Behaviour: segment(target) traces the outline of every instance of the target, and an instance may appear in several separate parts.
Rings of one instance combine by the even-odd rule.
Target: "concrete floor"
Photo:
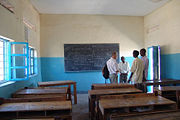
[[[78,100],[78,104],[73,104],[72,108],[72,112],[73,120],[89,120],[89,116],[88,103],[88,94],[78,94],[77,96]]]
[[[88,111],[89,113],[88,106],[88,94],[79,94],[77,95],[78,99],[78,104],[75,105],[73,104],[72,112],[73,120],[89,120],[89,115]],[[171,113],[166,113],[156,114],[146,115],[136,116],[123,118],[113,119],[114,120],[180,120],[180,112],[175,112]]]

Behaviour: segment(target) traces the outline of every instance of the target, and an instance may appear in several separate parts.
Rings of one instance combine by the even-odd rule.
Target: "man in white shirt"
[[[117,54],[118,53],[114,52],[113,51],[112,56],[107,62],[107,66],[109,73],[109,78],[111,83],[118,83],[118,76],[117,75],[119,71],[118,69],[118,65],[116,60],[117,56]]]
[[[142,60],[138,58],[139,52],[136,50],[134,50],[133,53],[133,57],[135,58],[132,65],[130,72],[131,72],[131,77],[130,75],[129,81],[131,81],[131,82],[136,84],[137,83],[142,83],[143,78],[144,64]]]
[[[144,79],[146,82],[148,74],[149,60],[146,55],[146,50],[144,48],[140,50],[140,55],[143,57],[141,59],[144,63]]]
[[[120,74],[120,83],[126,83],[127,82],[127,78],[129,71],[129,63],[125,61],[125,57],[123,55],[121,58],[122,63],[121,61],[118,65]]]

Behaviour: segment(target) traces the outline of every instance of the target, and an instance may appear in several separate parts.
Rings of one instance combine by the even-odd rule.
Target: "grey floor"
[[[72,112],[73,120],[89,120],[88,107],[88,94],[79,94],[77,95],[78,99],[78,104],[75,105],[73,104]],[[113,119],[114,120],[180,120],[180,112],[172,112],[174,113],[153,114],[149,115],[145,115],[130,117],[123,118]]]
[[[89,115],[88,111],[89,113],[88,106],[88,94],[78,94],[77,96],[78,100],[78,104],[73,104],[72,111],[73,120],[89,120]]]

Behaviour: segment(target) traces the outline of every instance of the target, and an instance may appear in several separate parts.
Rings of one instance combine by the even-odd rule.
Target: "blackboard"
[[[119,57],[119,44],[115,43],[117,44],[64,44],[64,55],[65,71],[68,72],[72,72],[89,71],[97,71],[102,70],[103,67],[108,59],[112,56],[112,52],[115,51],[118,53],[117,57],[118,55]],[[119,61],[119,60],[120,59],[116,60]]]

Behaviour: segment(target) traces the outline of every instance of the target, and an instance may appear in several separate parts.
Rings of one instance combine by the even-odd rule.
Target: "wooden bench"
[[[71,101],[59,101],[59,99],[55,98],[57,99],[51,98],[55,100],[53,101],[47,101],[43,99],[41,102],[27,102],[26,103],[27,99],[31,99],[29,98],[27,98],[20,100],[17,101],[16,99],[20,99],[22,98],[12,98],[11,100],[3,100],[7,102],[8,103],[4,103],[0,105],[0,118],[4,120],[14,119],[21,118],[23,119],[28,118],[49,118],[57,118],[57,120],[72,120],[72,116],[71,114],[72,110],[72,106]],[[34,98],[35,101],[36,101],[35,99],[40,99],[38,98]],[[14,99],[15,102],[13,102],[13,99]],[[22,102],[17,102],[20,101]],[[23,102],[24,100],[25,102]]]
[[[67,99],[61,96],[57,97],[59,96],[55,97],[50,97],[52,98],[48,97],[44,97],[32,98],[10,98],[4,99],[2,100],[2,104],[5,103],[13,103],[28,102],[37,102],[52,101],[66,101]]]
[[[131,84],[125,83],[121,83],[123,84],[92,84],[91,89],[93,90],[106,89],[112,89],[125,88],[134,88],[135,86]]]
[[[62,87],[64,88],[31,88],[23,89],[19,90],[13,94],[12,95],[13,98],[40,98],[44,97],[44,98],[59,97],[64,97],[64,99],[69,100],[71,100],[71,97],[68,97],[68,88],[66,87]]]
[[[175,85],[180,84],[180,80],[167,79],[163,79],[161,80],[149,80],[145,82],[142,83],[142,84],[144,87],[144,91],[147,92],[147,86],[151,86],[164,85],[170,85],[177,86]]]
[[[27,118],[29,119],[12,119],[15,120],[55,120],[55,118],[39,118],[31,119]]]
[[[100,114],[100,119],[105,120],[109,119],[122,117],[127,116],[139,115],[157,113],[168,112],[177,111],[177,106],[175,102],[167,99],[160,96],[156,96],[153,94],[149,94],[141,93],[143,94],[138,93],[140,94],[134,94],[114,96],[115,97],[111,96],[101,97],[101,100],[99,100],[99,108],[101,115]]]
[[[180,104],[180,86],[161,86],[163,87],[160,86],[158,87],[154,87],[154,92],[156,95],[160,95],[166,98],[173,100],[177,102],[178,106],[180,106],[179,102]]]
[[[68,80],[66,81],[56,81],[42,82],[38,82],[38,86],[40,87],[44,87],[57,86],[68,85],[68,86],[70,93],[69,93],[71,96],[71,85],[73,85],[74,95],[74,104],[77,104],[77,97],[76,86],[76,82]]]
[[[180,120],[180,112],[168,112],[166,113],[162,113],[150,114],[138,116],[139,115],[135,116],[121,117],[121,119],[117,118],[111,118],[111,120]]]
[[[94,90],[90,90],[88,91],[89,97],[89,114],[91,118],[91,119],[95,119],[93,118],[96,117],[95,109],[96,107],[96,103],[99,99],[100,96],[111,95],[127,94],[134,93],[141,93],[142,91],[136,88],[120,88],[118,89],[108,89]]]

